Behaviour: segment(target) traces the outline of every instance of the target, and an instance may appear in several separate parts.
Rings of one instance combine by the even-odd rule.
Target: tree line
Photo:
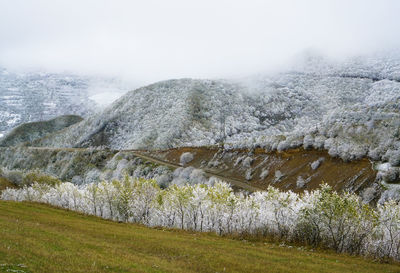
[[[384,259],[390,258],[400,261],[400,205],[393,201],[374,207],[363,203],[357,195],[348,193],[340,194],[324,183],[320,189],[302,194],[281,191],[271,186],[265,191],[250,193],[234,192],[229,184],[219,181],[212,186],[203,184],[189,185],[172,185],[165,189],[161,189],[154,180],[136,179],[127,176],[121,181],[93,183],[79,186],[69,183],[59,183],[54,185],[38,183],[18,189],[6,189],[1,194],[1,200],[40,202],[116,221],[138,223],[153,227],[163,227],[216,233],[222,235],[271,236],[283,241],[302,243],[315,247],[329,248],[338,252]]]

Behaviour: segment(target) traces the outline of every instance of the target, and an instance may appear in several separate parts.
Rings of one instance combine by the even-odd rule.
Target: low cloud
[[[90,0],[86,1],[68,0],[33,0],[0,0],[0,66],[18,69],[34,68],[55,71],[71,71],[75,73],[98,74],[123,77],[135,82],[146,83],[170,78],[193,77],[197,78],[241,76],[273,69],[286,62],[301,52],[311,48],[332,57],[343,57],[394,48],[400,45],[400,37],[397,33],[400,26],[399,14],[400,2],[395,0],[310,1],[259,1],[255,0],[237,1],[187,1],[182,0],[160,1],[124,1]]]

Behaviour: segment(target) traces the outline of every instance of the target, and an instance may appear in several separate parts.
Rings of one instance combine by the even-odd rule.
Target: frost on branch
[[[180,163],[183,167],[184,166],[188,163],[192,161],[194,158],[193,154],[189,152],[184,152],[186,153],[182,153],[182,155],[180,157]]]
[[[133,179],[126,176],[120,181],[92,183],[80,186],[69,183],[60,183],[52,185],[38,183],[18,189],[6,189],[1,194],[1,200],[40,202],[116,221],[139,223],[152,227],[165,227],[217,233],[221,235],[226,234],[246,234],[246,236],[273,236],[285,242],[303,243],[315,247],[322,247],[354,255],[363,255],[380,259],[391,258],[400,261],[400,205],[394,201],[378,204],[377,208],[373,208],[363,203],[357,195],[347,193],[339,194],[326,185],[317,190],[299,195],[292,192],[282,192],[270,186],[267,191],[248,194],[234,192],[228,184],[218,181],[213,181],[213,186],[198,184],[173,185],[165,189],[161,189],[154,180]],[[373,196],[373,190],[366,190],[365,197]],[[185,173],[182,168],[178,173]],[[195,173],[196,178],[201,173]]]

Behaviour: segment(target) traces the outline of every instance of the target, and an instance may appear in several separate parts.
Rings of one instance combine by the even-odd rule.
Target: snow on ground
[[[84,81],[81,85],[87,84],[84,90],[89,90],[88,102],[93,100],[104,106],[116,99],[113,103],[100,112],[90,116],[83,122],[73,126],[62,134],[54,136],[43,141],[43,146],[91,146],[106,145],[114,149],[163,148],[189,146],[212,145],[223,142],[226,148],[245,148],[260,147],[270,150],[283,150],[302,146],[328,150],[330,155],[340,157],[344,160],[352,160],[367,156],[377,161],[396,163],[400,153],[400,54],[391,53],[354,58],[341,62],[332,62],[319,56],[305,56],[300,65],[296,64],[284,71],[275,74],[261,75],[243,80],[206,80],[182,79],[159,82],[134,90],[117,99],[126,89],[117,81],[100,81],[96,79],[88,83]],[[63,86],[76,86],[76,81],[68,81]],[[57,85],[57,78],[50,77],[52,83]]]
[[[57,116],[73,114],[86,117],[107,105],[111,103],[127,91],[133,89],[130,84],[113,79],[98,77],[81,76],[69,74],[57,74],[40,72],[18,73],[10,72],[0,67],[0,131],[7,132],[22,123],[51,119]]]

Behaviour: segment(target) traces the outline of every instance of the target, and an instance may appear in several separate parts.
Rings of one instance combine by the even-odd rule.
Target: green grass
[[[189,232],[174,230],[153,229],[138,225],[118,223],[38,204],[6,202],[0,200],[0,272],[221,272],[338,272],[400,272],[400,266],[396,264],[381,264],[361,258],[335,254],[331,252],[304,250],[294,247],[290,248],[271,243],[259,242],[249,242],[221,237],[211,234]],[[11,269],[16,271],[6,271]]]

